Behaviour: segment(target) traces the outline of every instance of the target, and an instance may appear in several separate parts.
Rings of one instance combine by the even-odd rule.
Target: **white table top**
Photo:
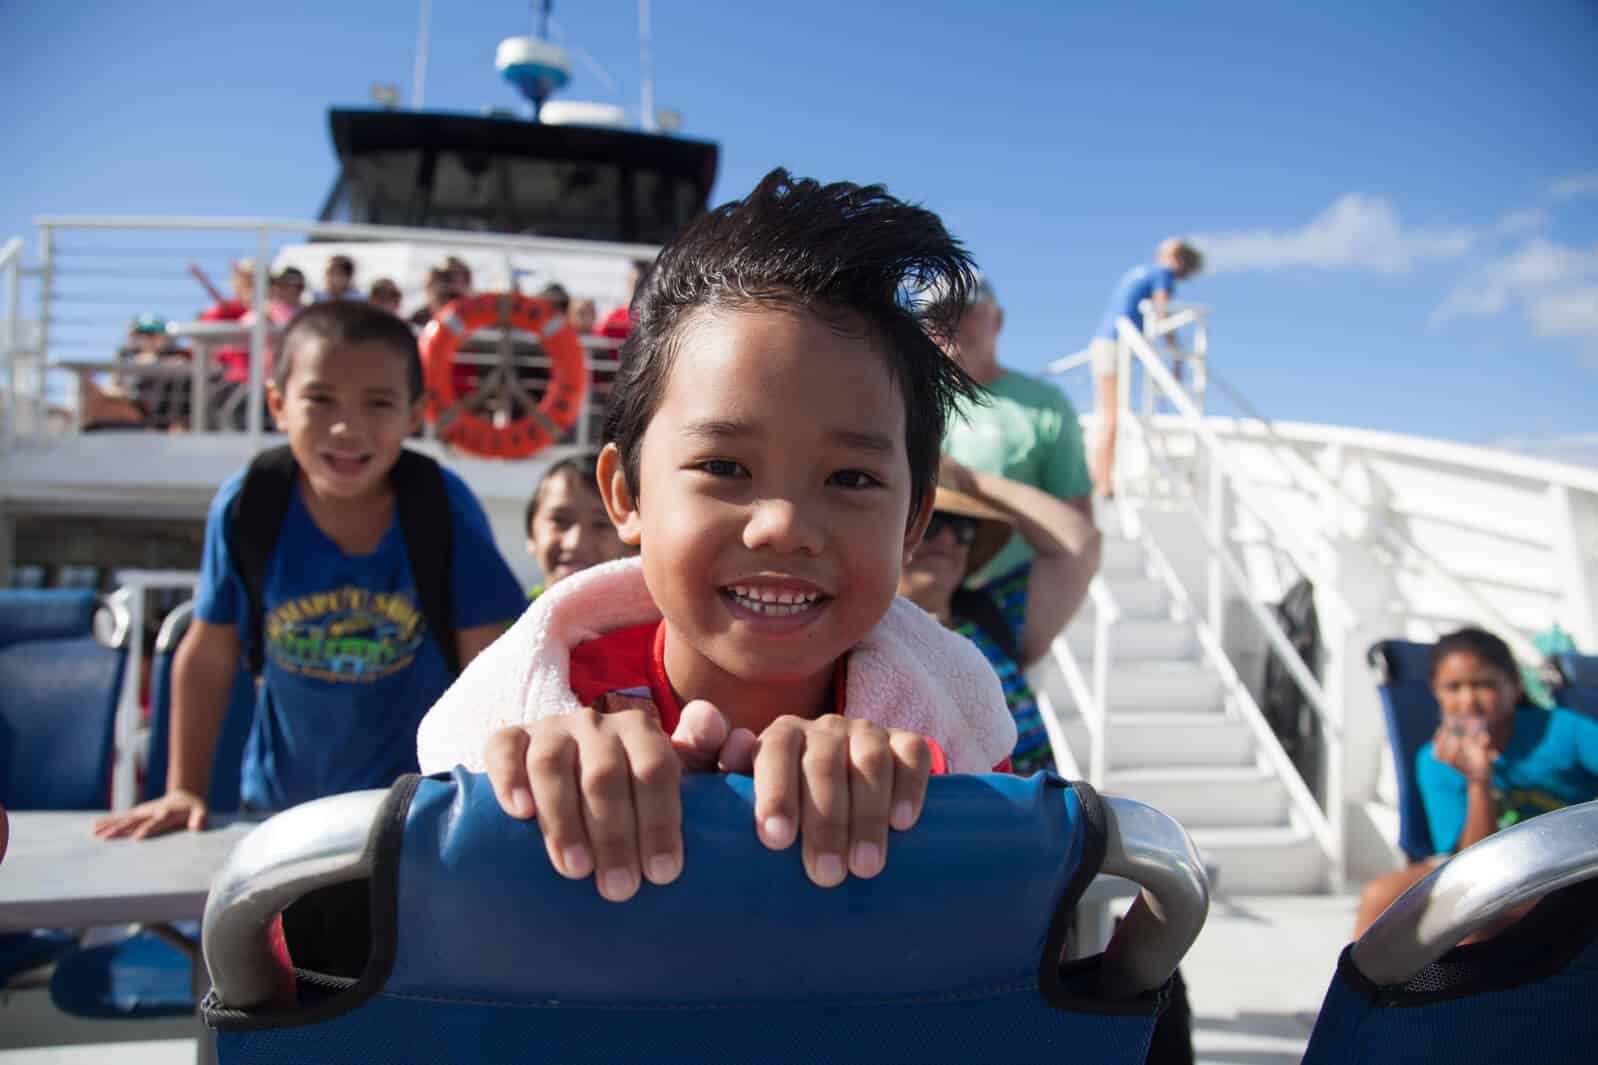
[[[95,839],[89,829],[102,812],[44,812],[10,811],[10,842],[0,867],[0,932],[47,927],[76,928],[137,922],[154,923],[201,918],[211,879],[220,868],[234,845],[256,825],[254,821],[223,817],[212,818],[213,828],[197,833],[182,831],[143,841]]]

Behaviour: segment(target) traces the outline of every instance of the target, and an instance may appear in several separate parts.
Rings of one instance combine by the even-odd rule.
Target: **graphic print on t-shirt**
[[[362,588],[347,586],[335,590],[299,596],[272,609],[265,622],[266,652],[276,666],[289,673],[334,682],[374,682],[409,667],[425,636],[424,622],[415,602],[414,592],[373,594]]]

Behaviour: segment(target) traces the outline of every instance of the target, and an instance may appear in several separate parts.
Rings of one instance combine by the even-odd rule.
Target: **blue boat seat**
[[[1593,1061],[1598,1038],[1598,858],[1598,802],[1594,802],[1557,810],[1501,831],[1451,857],[1392,904],[1360,939],[1343,952],[1311,1037],[1303,1065],[1502,1065],[1506,1062],[1536,1062],[1540,1065],[1584,1065]],[[1536,908],[1503,931],[1481,942],[1454,946],[1474,933],[1498,926],[1521,906],[1538,900]]]
[[[1568,652],[1554,656],[1554,661],[1560,676],[1560,684],[1554,693],[1558,705],[1598,718],[1598,655],[1586,655]]]
[[[0,804],[11,810],[77,810],[107,807],[116,711],[121,691],[125,654],[122,648],[102,645],[94,636],[94,619],[101,602],[90,590],[0,589]],[[0,987],[19,973],[50,963],[72,947],[76,937],[64,931],[43,930],[0,934]]]
[[[51,997],[57,1008],[71,1015],[99,1018],[146,1018],[190,1015],[197,1009],[192,969],[199,936],[199,922],[180,922],[168,928],[142,929],[122,939],[90,948],[72,950],[60,959],[50,981]],[[172,676],[175,653],[192,617],[193,602],[184,602],[166,615],[157,638],[151,666],[151,727],[148,759],[141,798],[158,798],[166,789],[171,713]],[[254,715],[256,688],[249,670],[240,669],[235,678],[230,703],[219,735],[207,799],[211,813],[229,813],[238,811],[243,752]]]
[[[1401,640],[1384,640],[1371,646],[1367,659],[1379,670],[1380,681],[1378,686],[1397,783],[1399,820],[1399,846],[1412,862],[1424,859],[1436,854],[1417,779],[1416,758],[1422,747],[1430,741],[1441,721],[1441,712],[1430,688],[1430,662],[1433,645]]]
[[[822,890],[805,879],[797,848],[775,853],[757,843],[751,779],[703,774],[683,781],[685,870],[672,886],[645,885],[627,904],[605,903],[587,881],[567,881],[552,871],[535,824],[502,814],[485,778],[458,770],[445,776],[404,778],[393,789],[322,799],[275,816],[239,845],[213,886],[204,921],[204,950],[213,985],[204,1007],[223,1065],[312,1060],[332,1065],[375,1061],[762,1062],[896,1061],[971,1062],[1026,1049],[1029,1057],[1108,1063],[1143,1062],[1176,965],[1203,923],[1208,899],[1202,864],[1186,833],[1164,814],[1129,800],[1101,800],[1089,789],[1054,777],[960,776],[932,780],[920,825],[894,837],[881,875]],[[370,940],[350,975],[287,969],[274,958],[271,915],[351,882],[359,886]],[[1074,904],[1100,869],[1135,877],[1145,888],[1104,955],[1058,964]]]

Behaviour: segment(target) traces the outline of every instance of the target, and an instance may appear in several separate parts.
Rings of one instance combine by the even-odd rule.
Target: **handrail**
[[[1049,653],[1059,667],[1079,713],[1089,732],[1089,761],[1088,782],[1096,788],[1102,788],[1107,771],[1107,735],[1109,662],[1113,627],[1122,616],[1122,612],[1102,575],[1095,575],[1087,589],[1095,610],[1091,684],[1084,676],[1064,630],[1051,641]],[[1045,716],[1046,727],[1056,715],[1052,702],[1044,690],[1036,693]],[[1057,748],[1062,746],[1051,731],[1051,744]],[[1081,774],[1072,755],[1070,759],[1076,776]],[[1057,767],[1063,773],[1067,772],[1057,754]]]
[[[1142,335],[1124,316],[1117,321],[1118,331],[1127,350],[1143,362],[1145,373],[1164,393],[1195,434],[1208,447],[1210,460],[1217,465],[1230,483],[1237,498],[1267,527],[1282,531],[1280,519],[1259,499],[1249,480],[1243,476],[1221,441]],[[1338,590],[1335,582],[1317,561],[1307,556],[1290,538],[1282,537],[1282,549],[1300,570],[1314,580],[1328,600],[1340,610],[1344,618],[1355,617],[1353,610]],[[1301,530],[1292,529],[1293,534],[1300,539],[1308,539]]]
[[[1380,986],[1403,985],[1466,937],[1482,929],[1517,908],[1564,887],[1598,876],[1598,802],[1589,802],[1543,814],[1500,831],[1454,855],[1392,903],[1353,946],[1351,960],[1361,973]]]
[[[306,234],[317,237],[380,241],[410,240],[490,249],[570,252],[632,258],[651,258],[660,251],[656,245],[558,238],[527,235],[488,234],[471,231],[243,217],[58,215],[34,217],[34,224],[42,228],[91,230],[108,229],[219,231]]]
[[[141,695],[143,690],[145,611],[145,592],[158,589],[199,589],[199,574],[191,571],[129,569],[116,571],[118,586],[108,600],[126,611],[129,622],[129,653],[115,715],[111,805],[112,810],[127,809],[133,805],[137,794],[135,754],[142,717]]]
[[[1289,799],[1303,817],[1330,866],[1330,875],[1334,885],[1342,885],[1344,868],[1341,769],[1341,730],[1329,725],[1330,759],[1327,811],[1322,811],[1261,711],[1229,660],[1217,634],[1195,609],[1184,585],[1147,527],[1140,529],[1139,540],[1150,560],[1153,568],[1175,602],[1191,619],[1202,653],[1211,662],[1232,700],[1288,793]],[[1267,632],[1276,621],[1267,615]],[[1317,707],[1317,714],[1325,721],[1323,707]],[[1244,597],[1257,608],[1250,596]]]
[[[1476,614],[1476,622],[1486,626],[1506,641],[1523,661],[1538,662],[1543,656],[1517,628],[1472,587],[1450,571],[1433,555],[1389,523],[1376,521],[1374,528],[1383,545],[1401,556],[1406,553],[1418,558],[1426,569],[1469,603]],[[1264,434],[1275,447],[1292,450],[1292,445],[1279,435],[1269,419],[1259,412],[1232,386],[1211,372],[1210,379],[1222,387],[1229,397],[1258,422]],[[1352,498],[1344,487],[1333,480],[1311,462],[1304,464],[1320,489],[1330,493],[1337,501],[1357,509],[1363,509],[1360,503]],[[1272,449],[1266,453],[1295,483],[1299,479],[1296,471]]]

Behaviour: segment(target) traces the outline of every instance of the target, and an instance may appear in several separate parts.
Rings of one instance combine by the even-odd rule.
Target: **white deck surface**
[[[1215,899],[1206,928],[1183,966],[1195,1018],[1195,1043],[1199,1061],[1211,1065],[1297,1065],[1334,968],[1352,925],[1355,900],[1349,896],[1287,896],[1228,898]],[[187,1021],[164,1021],[142,1026],[121,1022],[85,1022],[54,1016],[43,990],[0,997],[0,1065],[95,1065],[110,1061],[125,1065],[190,1065],[194,1060],[194,1039],[182,1037]],[[18,1048],[22,1031],[30,1032],[31,1047]],[[97,1035],[119,1041],[83,1044]]]

